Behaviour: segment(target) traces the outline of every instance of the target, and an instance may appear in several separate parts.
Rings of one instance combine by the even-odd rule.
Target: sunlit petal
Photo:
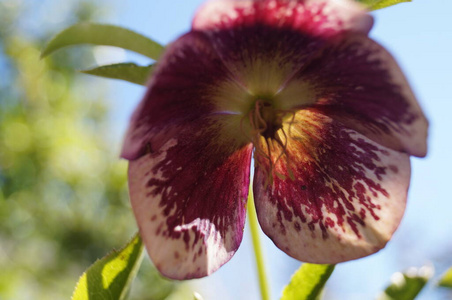
[[[193,123],[187,128],[180,128],[178,134],[174,135],[157,151],[149,153],[136,160],[130,161],[129,178],[130,198],[139,229],[149,255],[160,272],[169,278],[180,279],[198,278],[211,274],[230,259],[237,249],[242,239],[249,182],[249,171],[252,147],[245,145],[237,149],[227,139],[224,144],[219,144],[218,127],[206,129],[206,119]]]
[[[249,180],[249,172],[252,147],[246,137],[241,134],[242,126],[240,111],[247,94],[226,69],[204,34],[191,32],[185,35],[172,44],[158,63],[147,93],[134,114],[124,144],[122,156],[130,160],[129,181],[131,203],[146,249],[157,268],[168,277],[178,279],[203,277],[213,272],[230,259],[238,247],[242,237]],[[235,101],[225,97],[235,95]]]
[[[264,24],[276,28],[276,27],[290,29],[302,32],[311,35],[327,37],[338,34],[345,31],[350,31],[368,33],[373,24],[373,20],[371,16],[367,14],[361,5],[353,1],[345,0],[243,0],[239,1],[235,0],[217,0],[215,1],[209,1],[199,10],[194,19],[192,25],[194,30],[210,30],[233,29],[237,27],[255,26]]]
[[[377,251],[385,245],[396,229],[402,217],[405,207],[410,175],[409,155],[391,150],[372,141],[354,130],[345,127],[338,122],[308,109],[297,112],[292,121],[284,129],[285,134],[280,134],[281,144],[271,143],[274,166],[270,179],[266,171],[269,167],[269,161],[264,155],[257,153],[254,186],[257,211],[260,223],[265,233],[287,254],[302,261],[316,263],[335,263],[365,256]]]

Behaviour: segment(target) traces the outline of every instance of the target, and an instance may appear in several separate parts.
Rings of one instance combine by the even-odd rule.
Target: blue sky
[[[449,172],[452,166],[452,116],[452,102],[450,90],[452,86],[452,27],[450,20],[452,9],[452,0],[416,0],[411,3],[402,4],[372,13],[377,21],[370,35],[386,47],[397,59],[409,80],[431,123],[429,138],[429,153],[426,159],[411,158],[413,171],[407,210],[401,226],[387,247],[375,255],[355,261],[338,265],[328,284],[329,299],[373,299],[384,287],[393,273],[414,266],[418,267],[432,262],[437,267],[436,276],[445,270],[439,260],[452,265],[452,201],[449,190],[451,183]],[[191,19],[202,0],[139,0],[121,1],[110,1],[110,14],[103,21],[133,29],[165,44],[189,29]],[[258,299],[257,283],[254,270],[254,260],[249,241],[250,237],[246,231],[243,243],[235,257],[211,277],[191,282],[206,299]],[[124,82],[115,82],[111,87],[111,98],[114,104],[114,115],[118,137],[123,134],[130,114],[144,92],[144,88]],[[277,249],[268,238],[263,236],[271,281],[272,298],[276,299],[292,273],[300,264]],[[149,62],[145,58],[129,53],[122,59],[144,64]],[[433,287],[425,291],[418,299],[432,299]],[[113,58],[117,52],[110,52]]]

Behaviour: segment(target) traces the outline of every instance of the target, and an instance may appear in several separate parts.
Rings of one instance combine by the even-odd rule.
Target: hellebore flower
[[[348,0],[220,0],[206,3],[196,14],[190,31],[172,43],[157,65],[146,94],[133,115],[125,140],[122,156],[130,161],[129,172],[130,197],[141,235],[151,259],[162,274],[175,279],[199,278],[212,273],[229,260],[238,248],[242,238],[250,179],[251,158],[254,150],[254,174],[253,189],[259,222],[263,230],[283,252],[301,261],[316,263],[335,263],[363,257],[382,249],[400,223],[405,207],[410,177],[409,155],[422,156],[426,154],[427,122],[401,70],[388,52],[367,36],[374,21],[360,5]]]

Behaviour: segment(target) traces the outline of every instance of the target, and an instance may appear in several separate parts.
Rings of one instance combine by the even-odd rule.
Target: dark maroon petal
[[[243,232],[249,183],[249,175],[252,145],[236,145],[234,141],[218,129],[228,125],[216,120],[203,120],[193,121],[190,126],[166,129],[175,132],[170,139],[161,138],[166,141],[156,152],[149,148],[149,153],[136,160],[130,161],[129,177],[130,198],[141,236],[151,259],[162,274],[170,278],[177,279],[197,278],[209,275],[230,259],[238,248],[241,241]]]
[[[133,115],[125,139],[121,157],[128,159],[136,159],[145,154],[148,148],[152,148],[154,152],[159,149],[178,132],[175,128],[188,125],[202,117],[209,116],[235,115],[241,112],[247,96],[246,90],[236,82],[232,75],[225,67],[213,48],[210,41],[202,32],[190,32],[177,40],[169,46],[164,55],[159,61],[151,79],[146,94]]]
[[[235,80],[241,84],[253,98],[266,97],[270,99],[278,92],[288,79],[308,62],[312,60],[325,45],[327,41],[322,38],[311,36],[289,29],[272,27],[267,25],[255,24],[254,26],[236,27],[230,30],[220,30],[213,32],[207,32],[215,49],[224,64],[230,72],[234,74]],[[252,106],[252,97],[251,99],[248,109]]]
[[[367,14],[363,6],[353,1],[347,0],[246,0],[242,1],[226,0],[219,1],[208,1],[198,12],[193,21],[193,29],[198,30],[227,30],[232,28],[254,26],[260,24],[264,24],[276,28],[276,27],[289,29],[301,32],[305,34],[318,36],[329,37],[345,31],[363,32],[367,34],[373,25],[373,18]]]
[[[323,2],[325,1],[212,1],[207,3],[196,16],[193,25],[195,31],[201,31],[210,37],[211,43],[226,67],[233,74],[236,81],[246,88],[252,97],[258,98],[273,97],[294,74],[321,51],[332,37],[347,30],[367,32],[370,27],[365,30],[357,25],[365,20],[371,22],[371,18],[355,3],[341,0]]]
[[[426,140],[428,123],[408,83],[396,62],[386,50],[375,42],[362,35],[347,35],[322,51],[324,52],[300,70],[286,87],[289,90],[302,84],[310,86],[311,93],[315,93],[316,103],[313,107],[325,114],[360,132],[373,140],[389,148],[417,156],[425,156],[427,149]],[[300,97],[301,104],[305,101]]]
[[[285,149],[274,142],[272,146],[272,155],[274,160],[283,153],[272,170],[272,182],[268,176],[269,164],[264,155],[255,154],[256,166],[254,182],[254,193],[259,221],[264,231],[278,247],[291,256],[302,261],[314,263],[337,263],[365,256],[380,250],[391,237],[401,220],[405,207],[410,175],[409,155],[382,146],[353,130],[345,127],[340,123],[308,109],[298,112],[290,124],[286,124],[284,130],[288,138],[281,134],[282,145],[287,144]]]

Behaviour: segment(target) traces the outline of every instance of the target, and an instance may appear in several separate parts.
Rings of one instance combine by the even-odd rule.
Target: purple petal
[[[279,96],[281,102],[285,102],[293,106],[295,101],[286,99],[292,99],[294,94],[302,88],[306,90],[305,86],[309,86],[309,90],[316,102],[312,107],[354,129],[375,141],[389,148],[417,156],[425,156],[427,149],[426,140],[428,123],[408,83],[396,62],[386,50],[375,42],[362,35],[348,35],[325,48],[319,56],[303,67],[285,87],[292,94],[286,98],[283,90]],[[304,105],[303,99],[299,96],[299,104]]]
[[[146,94],[133,115],[126,135],[121,156],[129,160],[138,158],[145,154],[148,148],[152,148],[154,152],[159,149],[169,140],[178,133],[178,128],[188,126],[194,121],[202,117],[219,115],[236,114],[241,111],[248,94],[241,85],[237,83],[232,74],[226,68],[212,46],[211,41],[201,32],[190,32],[177,40],[169,46],[164,55],[159,61],[151,79]],[[238,143],[246,143],[246,138],[237,135]],[[238,120],[234,129],[236,133],[240,131],[240,120]]]
[[[172,279],[184,279],[197,278],[209,275],[230,259],[240,245],[243,232],[249,183],[250,162],[252,149],[251,144],[237,149],[233,142],[221,144],[218,128],[206,128],[206,120],[196,121],[186,128],[182,128],[157,151],[150,153],[130,162],[129,173],[129,185],[131,202],[141,235],[151,260],[162,274]]]
[[[285,150],[278,144],[272,144],[273,161],[282,153],[272,172],[273,181],[269,184],[267,171],[269,167],[268,159],[258,153],[255,155],[256,167],[254,182],[254,191],[259,221],[264,231],[278,247],[291,256],[302,261],[314,263],[337,263],[365,256],[380,250],[391,237],[401,220],[405,207],[410,175],[409,155],[391,150],[372,141],[354,130],[345,127],[340,123],[308,109],[298,112],[290,124],[286,124],[284,129],[288,140],[280,133],[283,146],[287,142]]]
[[[320,53],[331,38],[347,31],[357,31],[366,33],[370,28],[372,20],[359,5],[353,2],[340,0],[336,1],[210,1],[197,14],[193,23],[193,30],[203,32],[210,37],[211,43],[226,67],[234,76],[235,80],[241,84],[253,97],[273,97],[296,72],[303,68],[306,63],[310,61]],[[365,28],[356,24],[369,23]]]

